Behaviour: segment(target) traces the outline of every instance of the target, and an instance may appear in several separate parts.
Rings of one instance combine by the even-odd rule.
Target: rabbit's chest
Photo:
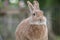
[[[43,25],[30,25],[29,29],[28,29],[27,33],[30,38],[34,38],[38,39],[44,36],[45,34],[45,29]]]

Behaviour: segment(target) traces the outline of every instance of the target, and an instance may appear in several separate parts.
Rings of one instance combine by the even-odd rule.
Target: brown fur
[[[39,3],[36,1],[34,1],[34,6],[28,1],[27,0],[28,6],[29,7],[31,12],[31,16],[21,22],[18,26],[16,30],[16,40],[48,40],[48,32],[46,23],[46,19],[44,15],[43,16],[43,11],[39,10]],[[35,13],[37,15],[32,15]],[[36,7],[36,5],[37,5],[37,6]],[[34,10],[33,11],[33,9],[34,9]]]
[[[43,40],[43,39],[45,40],[46,39],[47,40],[48,39],[48,35],[47,34],[45,34],[47,32],[46,29],[47,28],[46,25],[31,25],[29,24],[29,18],[23,21],[18,26],[16,30],[16,40],[39,40],[40,39]],[[44,39],[44,38],[46,38]],[[28,23],[28,24],[27,23]],[[45,36],[45,37],[44,37]],[[46,36],[47,36],[47,37]]]

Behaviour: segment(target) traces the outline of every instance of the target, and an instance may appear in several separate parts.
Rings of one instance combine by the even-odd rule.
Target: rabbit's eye
[[[35,13],[33,13],[33,16],[35,16]]]

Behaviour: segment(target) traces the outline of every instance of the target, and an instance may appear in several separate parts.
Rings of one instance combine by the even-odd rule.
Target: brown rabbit
[[[28,6],[31,13],[30,17],[29,17],[21,22],[18,26],[16,30],[16,40],[48,40],[48,31],[46,22],[46,18],[43,14],[43,10],[42,12],[39,8],[39,3],[36,1],[32,2],[35,4],[32,5],[28,0],[27,2]]]

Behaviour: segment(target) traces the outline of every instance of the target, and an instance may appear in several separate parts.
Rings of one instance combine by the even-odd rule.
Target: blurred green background
[[[15,31],[17,26],[21,21],[29,16],[29,10],[27,6],[27,3],[26,3],[28,0],[0,0],[0,40],[15,40]],[[58,0],[38,0],[38,1],[40,5],[40,9],[44,11],[44,14],[47,18],[47,24],[49,32],[49,40],[60,40],[60,1]],[[35,0],[29,0],[29,1],[33,2]]]

